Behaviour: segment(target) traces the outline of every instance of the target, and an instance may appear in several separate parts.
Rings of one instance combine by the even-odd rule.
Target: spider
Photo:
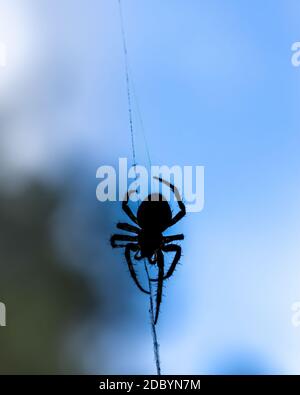
[[[156,307],[154,324],[156,324],[158,319],[160,306],[162,298],[163,282],[172,275],[181,256],[181,247],[170,242],[184,240],[184,234],[179,234],[168,236],[163,236],[164,231],[175,224],[185,216],[186,212],[185,206],[176,187],[170,183],[158,177],[153,177],[168,186],[174,194],[178,203],[179,211],[173,218],[170,205],[162,194],[150,194],[141,204],[138,209],[136,217],[133,213],[128,204],[129,198],[134,191],[128,191],[122,203],[122,209],[127,215],[137,226],[132,225],[128,223],[118,223],[116,228],[136,234],[137,235],[115,234],[111,237],[111,246],[114,248],[125,248],[125,256],[131,277],[139,289],[146,294],[151,294],[140,283],[132,262],[131,254],[134,253],[134,259],[138,261],[147,259],[150,265],[156,265],[158,269],[158,278],[150,278],[150,281],[157,282]],[[164,253],[175,252],[174,258],[167,272],[165,272],[164,257]],[[124,244],[118,242],[126,242]]]

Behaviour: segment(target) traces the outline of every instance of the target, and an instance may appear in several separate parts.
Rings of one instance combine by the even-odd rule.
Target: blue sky
[[[300,330],[291,326],[291,304],[300,299],[299,239],[300,235],[299,130],[300,69],[291,65],[291,45],[300,39],[299,17],[300,5],[296,0],[249,1],[227,0],[193,1],[123,0],[123,4],[131,70],[142,114],[153,164],[205,165],[205,207],[201,213],[189,214],[178,229],[186,234],[182,264],[167,286],[159,330],[165,373],[225,373],[240,366],[243,372],[299,373]],[[91,162],[97,166],[116,163],[119,157],[131,157],[123,61],[117,1],[65,1],[16,1],[16,6],[5,0],[0,7],[19,17],[19,34],[13,34],[12,52],[18,54],[20,39],[26,56],[12,58],[20,61],[19,67],[8,68],[4,95],[0,93],[1,104],[19,114],[4,140],[9,171],[35,173],[57,179],[67,162]],[[125,356],[114,360],[113,367],[117,373],[152,371],[151,343],[145,356],[144,351],[130,364]],[[146,325],[124,342],[124,336],[119,329],[107,335],[126,356],[133,341],[143,347],[149,340]],[[137,123],[137,152],[140,163],[147,161],[140,129]],[[40,103],[39,117],[35,108]]]

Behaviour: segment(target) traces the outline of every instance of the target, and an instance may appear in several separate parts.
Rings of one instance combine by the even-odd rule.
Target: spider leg
[[[125,247],[127,246],[127,242],[126,244],[119,244],[115,242],[118,241],[138,241],[138,237],[137,236],[125,235],[118,234],[114,234],[110,239],[111,245],[113,248],[118,248]]]
[[[122,230],[134,233],[139,233],[140,231],[141,230],[137,227],[127,223],[119,223],[121,222],[117,223],[117,228],[121,229]]]
[[[184,235],[182,234],[175,234],[177,235],[166,236],[163,238],[163,242],[166,243],[172,242],[173,241],[182,240],[184,239]]]
[[[134,256],[134,259],[139,261],[143,259],[145,258],[143,256],[142,258],[141,252],[139,249]]]
[[[151,265],[152,264],[156,263],[158,258],[157,257],[157,252],[154,253],[154,257],[152,260],[152,257],[148,257],[148,261]]]
[[[123,210],[134,223],[138,224],[137,218],[136,217],[133,213],[128,204],[128,202],[130,195],[134,193],[136,191],[130,190],[132,191],[128,191],[122,203],[122,208]]]
[[[156,299],[156,306],[155,319],[154,324],[156,325],[158,319],[162,297],[163,286],[164,276],[164,258],[163,253],[159,250],[157,254],[157,263],[159,271],[158,276],[158,281]]]
[[[179,245],[171,244],[163,247],[163,251],[168,252],[175,252],[175,256],[173,261],[167,273],[164,277],[164,280],[170,277],[173,273],[177,264],[178,263],[181,256],[181,252],[182,250],[180,246]]]
[[[135,244],[131,243],[129,243],[126,245],[125,252],[125,256],[128,266],[131,276],[135,283],[141,291],[147,294],[150,294],[150,292],[144,289],[141,284],[140,284],[133,266],[131,258],[131,251],[135,252],[136,251],[137,251],[139,247]]]
[[[162,248],[162,251],[167,252],[175,252],[175,256],[173,261],[170,266],[169,270],[168,270],[166,275],[164,275],[163,280],[165,280],[169,278],[173,273],[177,264],[178,263],[181,256],[181,247],[177,245],[173,244],[169,244],[171,245],[167,245]],[[151,281],[155,282],[159,281],[159,277],[158,279],[151,279]]]
[[[162,179],[161,177],[156,177],[156,176],[152,178],[154,178],[168,186],[173,192],[176,198],[180,210],[172,219],[168,227],[170,227],[177,223],[180,220],[186,215],[186,208],[183,202],[182,203],[182,199],[178,190],[175,186],[167,181]]]

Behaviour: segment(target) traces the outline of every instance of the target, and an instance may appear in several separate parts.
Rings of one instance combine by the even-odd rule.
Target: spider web
[[[136,168],[136,154],[135,143],[134,124],[132,102],[132,98],[134,98],[136,105],[138,116],[140,122],[145,146],[147,151],[148,161],[151,168],[151,162],[149,150],[148,145],[145,134],[144,127],[135,89],[133,83],[131,83],[128,56],[127,44],[126,40],[124,20],[121,0],[118,0],[120,17],[121,29],[125,66],[125,74],[127,95],[128,109],[129,122],[133,163],[134,168]],[[150,293],[149,302],[149,308],[150,318],[152,333],[153,347],[155,360],[156,365],[157,375],[161,375],[159,348],[155,323],[155,319],[153,297],[153,292],[149,274],[146,262],[144,260],[144,265],[148,283]],[[131,87],[134,93],[132,96]],[[136,171],[135,173],[136,179],[137,177]]]

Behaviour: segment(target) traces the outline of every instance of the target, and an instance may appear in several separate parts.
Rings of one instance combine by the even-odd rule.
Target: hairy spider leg
[[[140,229],[137,227],[127,223],[122,223],[118,222],[116,226],[120,229],[126,231],[134,233],[140,233]]]
[[[131,251],[134,252],[138,251],[139,248],[138,245],[131,243],[130,243],[126,245],[125,250],[125,256],[128,266],[131,276],[133,279],[135,283],[141,291],[147,294],[150,294],[150,292],[144,289],[141,284],[140,284],[133,266],[131,258]]]
[[[181,256],[181,252],[182,250],[180,246],[173,244],[169,244],[171,245],[164,246],[162,249],[162,251],[167,252],[175,252],[175,256],[166,275],[163,276],[163,280],[165,280],[169,278],[172,275]],[[159,278],[155,279],[151,278],[150,280],[154,282],[158,282],[159,280]]]
[[[169,226],[167,227],[170,227],[177,223],[180,220],[186,215],[186,209],[184,204],[182,201],[181,197],[177,188],[172,184],[165,180],[160,177],[153,176],[155,177],[152,178],[156,179],[162,183],[163,183],[169,187],[173,192],[176,198],[180,210],[170,222]]]
[[[157,263],[159,271],[158,276],[157,292],[156,297],[156,308],[154,324],[156,325],[158,319],[162,297],[163,286],[164,270],[164,256],[161,250],[158,250],[157,255]]]
[[[177,241],[182,240],[184,239],[184,235],[182,234],[178,234],[174,235],[168,236],[163,237],[163,242],[165,243],[169,243],[173,241]]]
[[[130,191],[128,191],[122,203],[122,208],[123,210],[134,223],[138,224],[137,218],[136,217],[133,213],[128,204],[129,197],[132,196],[130,195],[136,192],[132,190]]]
[[[126,247],[127,243],[125,244],[117,244],[116,241],[132,241],[137,242],[138,240],[138,236],[124,235],[119,234],[115,234],[110,238],[111,245],[113,248],[117,248]]]

